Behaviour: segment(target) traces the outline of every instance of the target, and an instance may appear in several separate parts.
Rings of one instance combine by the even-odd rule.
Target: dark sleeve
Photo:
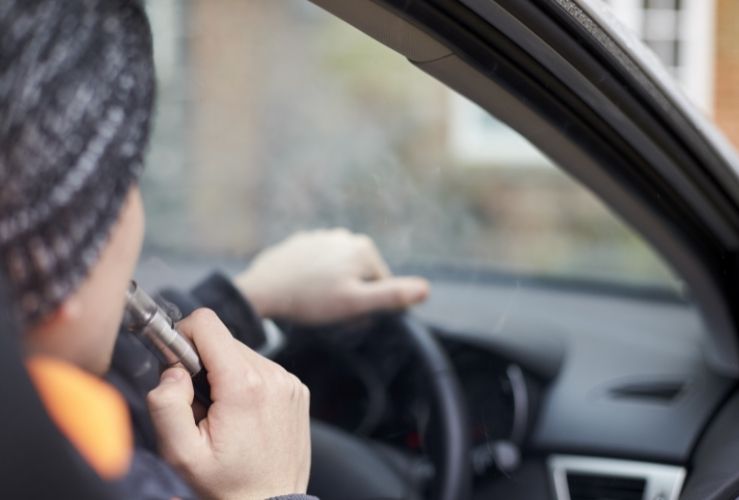
[[[265,343],[266,338],[261,319],[254,311],[251,305],[244,297],[229,278],[217,272],[210,275],[189,292],[185,292],[174,289],[165,289],[160,292],[160,296],[177,307],[184,316],[188,315],[197,308],[203,307],[212,308],[235,337],[251,348],[257,349]]]
[[[275,497],[270,498],[265,500],[319,500],[317,497],[309,495],[299,494],[290,495]]]
[[[197,495],[175,470],[166,463],[157,455],[147,450],[138,447],[135,451],[130,469],[126,475],[115,483],[114,487],[120,492],[121,498],[143,500],[171,500],[175,498],[183,500],[197,500]]]

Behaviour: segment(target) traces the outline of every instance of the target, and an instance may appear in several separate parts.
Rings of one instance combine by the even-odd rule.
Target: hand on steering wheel
[[[376,311],[395,311],[404,309],[425,300],[429,292],[428,282],[421,277],[397,277],[393,276],[373,241],[365,235],[354,234],[344,229],[333,229],[297,233],[283,242],[260,253],[248,268],[234,278],[234,283],[247,298],[261,316],[286,320],[304,325],[322,325],[340,321]]]

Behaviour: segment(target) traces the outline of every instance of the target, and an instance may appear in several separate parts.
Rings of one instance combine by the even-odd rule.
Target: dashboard
[[[708,369],[702,349],[702,326],[694,310],[684,302],[656,297],[628,297],[578,291],[443,282],[434,284],[434,295],[417,313],[440,339],[459,376],[470,414],[471,459],[475,473],[475,498],[540,499],[564,499],[569,480],[586,481],[608,478],[608,484],[619,484],[619,472],[638,471],[642,490],[676,500],[683,481],[690,480],[688,462],[708,423],[732,388],[734,383]],[[433,430],[429,401],[410,354],[383,323],[296,337],[312,339],[309,344],[293,343],[283,362],[312,388],[313,417],[411,454],[422,455]]]
[[[712,370],[707,364],[705,332],[697,311],[684,301],[657,295],[622,294],[584,288],[562,288],[532,285],[522,281],[498,285],[448,282],[435,286],[432,298],[419,311],[420,316],[450,338],[478,346],[517,364],[539,384],[519,467],[503,480],[491,480],[477,487],[475,498],[540,499],[564,500],[569,478],[603,479],[609,487],[624,479],[643,478],[645,498],[678,499],[681,486],[685,480],[685,498],[708,498],[691,493],[716,482],[716,468],[697,467],[695,451],[715,450],[716,434],[713,418],[734,389],[735,381]]]
[[[479,346],[516,363],[542,381],[542,395],[528,443],[529,448],[543,452],[584,453],[676,464],[686,464],[707,423],[732,389],[735,382],[712,371],[706,363],[704,329],[696,310],[686,303],[661,297],[618,295],[583,289],[553,289],[539,286],[445,283],[434,287],[432,298],[418,311],[422,318],[455,339]]]

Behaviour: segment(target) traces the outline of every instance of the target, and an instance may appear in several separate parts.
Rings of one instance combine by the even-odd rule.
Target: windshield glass
[[[148,213],[147,250],[167,255],[195,255],[211,259],[244,258],[300,229],[342,226],[371,236],[392,265],[439,269],[489,271],[624,284],[653,285],[679,290],[680,284],[648,245],[599,201],[510,128],[411,65],[406,59],[304,0],[231,2],[157,0],[149,4],[155,36],[155,52],[159,75],[158,118],[143,188]]]

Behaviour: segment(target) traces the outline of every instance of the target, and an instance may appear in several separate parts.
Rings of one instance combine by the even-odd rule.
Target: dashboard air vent
[[[685,478],[685,468],[662,464],[605,458],[562,455],[554,455],[549,458],[548,463],[552,478],[557,500],[652,500],[656,499],[677,500]]]
[[[661,403],[670,403],[677,399],[683,392],[686,384],[681,381],[650,381],[652,382],[631,383],[618,386],[611,389],[610,393],[612,397],[622,399],[636,399]]]
[[[569,490],[570,500],[643,500],[646,484],[646,480],[642,478],[633,478],[613,476],[576,473],[567,473],[567,482]]]

